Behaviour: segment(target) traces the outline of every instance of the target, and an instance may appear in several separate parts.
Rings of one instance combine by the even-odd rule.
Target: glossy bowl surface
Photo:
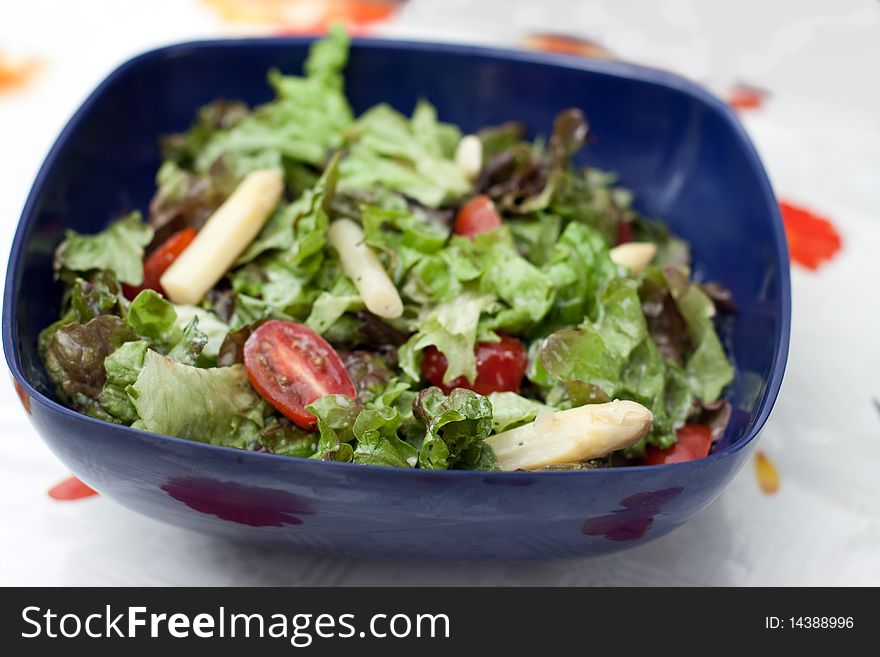
[[[708,458],[687,464],[580,472],[530,473],[433,472],[320,462],[223,448],[137,431],[81,416],[57,403],[35,347],[39,331],[57,318],[60,291],[51,274],[52,253],[67,227],[90,234],[130,208],[146,210],[159,160],[157,136],[186,128],[199,106],[215,98],[239,98],[256,104],[272,97],[264,76],[270,67],[299,73],[309,41],[297,39],[190,42],[149,52],[124,63],[93,92],[66,126],[42,166],[24,209],[11,252],[3,307],[3,343],[9,366],[35,428],[61,460],[91,487],[137,511],[180,526],[243,540],[356,557],[475,560],[597,555],[657,538],[689,520],[721,492],[747,458],[779,392],[789,341],[790,298],[787,250],[777,204],[757,154],[729,108],[696,85],[674,75],[619,63],[449,45],[355,40],[347,75],[348,94],[357,112],[383,101],[409,113],[420,96],[433,101],[441,117],[468,130],[513,119],[524,121],[533,131],[548,130],[557,111],[573,105],[585,110],[595,139],[582,160],[620,173],[621,182],[635,190],[639,208],[665,220],[691,243],[699,275],[726,283],[739,306],[736,321],[722,330],[738,374],[727,394],[735,409],[729,430]]]

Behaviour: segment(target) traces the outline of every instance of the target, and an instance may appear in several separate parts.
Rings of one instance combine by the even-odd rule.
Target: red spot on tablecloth
[[[770,94],[766,89],[746,84],[737,84],[729,92],[727,99],[728,104],[733,108],[739,111],[743,111],[760,109]]]
[[[640,492],[626,498],[620,502],[621,509],[610,514],[588,519],[584,523],[582,527],[582,533],[588,536],[604,536],[610,540],[622,542],[641,539],[653,524],[654,516],[661,511],[664,506],[675,498],[684,490],[681,486],[655,491]]]
[[[54,486],[48,491],[48,495],[52,498],[59,501],[70,501],[98,495],[98,493],[75,477],[72,476]]]
[[[525,47],[539,51],[575,55],[585,57],[601,59],[615,59],[617,55],[599,43],[582,37],[553,33],[533,33],[525,38],[524,43]]]
[[[40,59],[34,58],[14,59],[0,51],[0,95],[7,92],[19,91],[32,81],[44,64]]]
[[[820,265],[832,259],[842,248],[842,239],[830,220],[807,209],[784,201],[780,204],[791,260],[796,263],[813,270],[818,269]]]
[[[224,20],[231,23],[267,26],[280,34],[295,35],[307,35],[324,33],[333,23],[342,23],[352,34],[362,33],[368,26],[391,18],[406,0],[202,0]]]
[[[195,511],[240,524],[256,527],[299,525],[303,523],[302,516],[312,515],[315,513],[307,501],[287,491],[192,477],[175,477],[162,486],[162,490]]]
[[[30,396],[24,389],[18,381],[13,377],[12,379],[14,388],[27,414],[29,415],[32,413],[31,409],[30,400]]]

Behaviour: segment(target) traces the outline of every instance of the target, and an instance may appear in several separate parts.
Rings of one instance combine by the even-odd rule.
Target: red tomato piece
[[[291,321],[271,320],[261,325],[251,333],[244,346],[244,365],[250,382],[263,398],[279,411],[303,429],[315,430],[316,418],[305,408],[318,399],[331,394],[340,394],[356,398],[355,387],[339,355],[324,339],[309,327]]]
[[[459,211],[456,217],[454,227],[455,233],[470,237],[502,226],[502,221],[491,199],[483,194],[469,200]]]
[[[635,237],[635,232],[632,223],[621,221],[617,227],[616,241],[617,245],[634,241]]]
[[[197,231],[192,228],[185,228],[173,234],[149,254],[144,263],[144,279],[140,286],[123,285],[123,292],[128,299],[134,299],[138,293],[146,289],[150,289],[164,294],[159,281],[162,275],[190,244],[197,235]]]
[[[713,441],[711,431],[708,426],[696,424],[687,424],[676,431],[677,439],[676,445],[664,450],[651,445],[647,447],[644,464],[653,465],[688,462],[706,457],[710,450]]]
[[[527,367],[528,358],[526,350],[521,341],[511,336],[501,335],[500,342],[479,342],[475,349],[477,372],[475,380],[471,383],[463,376],[455,378],[448,384],[443,384],[443,377],[449,365],[445,355],[434,347],[429,347],[424,351],[421,368],[423,376],[433,385],[438,386],[447,393],[456,388],[467,388],[485,396],[493,392],[510,391],[518,393]]]

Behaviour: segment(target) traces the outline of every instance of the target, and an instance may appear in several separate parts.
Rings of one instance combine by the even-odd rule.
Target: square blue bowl
[[[80,415],[58,403],[37,351],[37,333],[57,318],[60,290],[52,275],[52,253],[67,228],[91,234],[125,211],[147,208],[159,162],[158,136],[187,128],[198,107],[218,97],[261,103],[272,97],[264,78],[269,67],[298,73],[310,42],[302,38],[185,43],[147,52],[118,67],[83,103],[56,141],[37,176],[21,218],[10,255],[3,310],[3,343],[8,365],[34,426],[55,454],[85,483],[137,512],[190,529],[257,543],[356,557],[473,560],[503,560],[603,554],[643,543],[665,534],[687,521],[719,495],[747,458],[779,392],[789,343],[790,291],[787,249],[777,204],[757,153],[729,108],[700,87],[671,74],[621,63],[451,45],[355,39],[347,74],[347,92],[356,111],[384,101],[407,113],[421,96],[436,104],[441,117],[469,131],[515,118],[536,131],[548,130],[557,111],[574,105],[586,111],[595,140],[582,162],[618,172],[622,183],[634,190],[639,210],[665,219],[673,230],[691,242],[697,274],[729,286],[738,306],[735,320],[721,332],[737,372],[726,396],[735,409],[726,434],[706,459],[677,465],[550,473],[410,470],[317,461],[229,449],[133,430]]]

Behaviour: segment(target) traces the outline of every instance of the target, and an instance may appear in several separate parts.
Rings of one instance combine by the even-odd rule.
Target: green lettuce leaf
[[[147,289],[140,292],[130,305],[127,319],[128,323],[137,334],[148,339],[162,351],[166,351],[179,342],[183,336],[183,332],[178,324],[176,311],[173,304],[152,289]]]
[[[174,305],[178,326],[184,331],[194,319],[198,319],[198,330],[206,336],[207,340],[199,356],[199,365],[213,366],[216,362],[221,347],[226,337],[230,331],[230,327],[212,312],[193,305]]]
[[[351,462],[353,458],[354,450],[350,443],[354,440],[353,426],[363,407],[360,403],[344,395],[335,394],[320,398],[307,407],[308,411],[316,416],[319,435],[315,452],[311,457],[315,459]]]
[[[182,364],[194,366],[196,365],[208,341],[208,336],[198,328],[199,321],[198,317],[193,317],[189,324],[183,330],[180,340],[168,351],[167,356],[171,359]]]
[[[134,384],[143,366],[145,355],[150,343],[145,340],[136,340],[123,343],[111,354],[104,359],[104,366],[106,373],[106,380],[102,390],[97,400],[109,414],[123,423],[130,424],[138,419],[138,415],[125,389],[130,385]]]
[[[698,398],[705,403],[713,402],[718,398],[723,390],[733,380],[733,370],[728,360],[714,327],[712,319],[715,314],[715,307],[712,301],[702,290],[698,284],[690,283],[686,271],[666,269],[666,276],[675,302],[686,324],[689,337],[694,349],[687,359],[685,368],[693,390]]]
[[[493,409],[492,428],[495,433],[501,432],[531,422],[541,414],[554,411],[553,407],[525,397],[513,392],[493,392],[488,397]]]
[[[125,217],[114,222],[102,232],[92,235],[81,235],[73,231],[67,231],[65,239],[56,249],[54,262],[55,272],[89,272],[95,270],[110,270],[120,282],[138,286],[143,280],[143,259],[144,249],[153,238],[153,230],[141,221],[140,212],[133,212]]]
[[[202,369],[176,362],[152,350],[147,350],[143,366],[135,382],[126,389],[136,410],[142,426],[147,431],[214,444],[250,449],[257,444],[263,423],[263,402],[251,387],[243,367],[239,365],[219,368]]]
[[[519,254],[508,229],[485,232],[474,239],[475,247],[479,253],[483,274],[481,281],[481,290],[486,293],[493,294],[509,307],[497,312],[489,325],[493,329],[501,329],[509,332],[520,333],[534,326],[544,318],[554,303],[554,291],[551,279],[537,267]]]
[[[377,105],[363,114],[349,130],[347,139],[348,153],[340,165],[340,188],[345,189],[362,189],[369,190],[380,187],[399,192],[427,206],[436,207],[447,200],[461,197],[470,191],[471,186],[465,175],[452,159],[460,133],[454,126],[437,122],[435,108],[422,100],[417,105],[410,120],[386,104]]]
[[[348,311],[361,310],[364,306],[360,295],[350,280],[340,273],[334,285],[330,290],[321,292],[315,300],[312,306],[311,311],[306,321],[307,325],[318,333],[323,334]]]
[[[318,437],[315,433],[299,427],[285,417],[272,417],[267,422],[259,437],[259,443],[264,449],[272,453],[305,458],[311,457],[316,451]]]
[[[383,390],[376,386],[373,390],[373,396],[365,401],[366,408],[376,409],[393,408],[397,413],[399,420],[397,432],[401,437],[411,444],[418,444],[424,436],[425,428],[421,421],[415,416],[413,405],[417,395],[416,391],[412,390],[410,382],[399,378],[395,377],[389,380]]]
[[[555,291],[554,303],[540,332],[545,333],[564,326],[578,325],[588,316],[596,316],[598,297],[610,280],[615,277],[617,270],[610,259],[607,246],[599,234],[583,224],[572,222],[567,225],[551,252],[549,261],[544,265],[543,270]]]
[[[559,382],[578,381],[598,386],[610,398],[616,397],[622,388],[621,371],[635,348],[647,338],[647,330],[638,295],[636,283],[627,279],[613,279],[602,294],[599,320],[594,323],[588,321],[578,329],[562,329],[548,336],[542,346],[540,356],[543,368]]]
[[[352,121],[351,109],[345,96],[342,72],[348,57],[349,40],[343,28],[334,27],[327,38],[314,44],[305,65],[305,77],[286,76],[277,71],[269,71],[269,81],[276,92],[276,99],[258,108],[227,129],[215,131],[206,142],[193,163],[197,172],[209,172],[219,161],[229,170],[234,179],[238,179],[254,168],[279,167],[286,163],[303,163],[313,166],[323,165],[330,151],[340,145],[342,132]]]
[[[353,456],[354,462],[373,465],[381,465],[399,467],[415,467],[418,461],[418,451],[412,446],[398,437],[397,430],[404,420],[394,407],[385,406],[378,408],[369,408],[361,411],[354,423],[353,432],[358,441]]]
[[[482,441],[492,432],[492,405],[489,399],[470,390],[456,388],[447,396],[438,387],[430,387],[420,391],[413,405],[415,413],[428,429],[419,452],[419,466],[428,469],[495,469],[494,455],[490,447]]]

